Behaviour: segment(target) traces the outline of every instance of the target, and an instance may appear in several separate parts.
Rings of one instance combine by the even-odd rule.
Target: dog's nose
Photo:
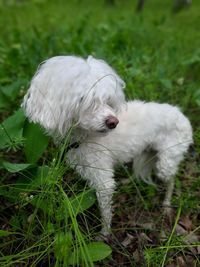
[[[110,129],[114,129],[117,125],[119,122],[119,121],[116,117],[112,116],[109,116],[106,120],[105,122],[107,127]]]

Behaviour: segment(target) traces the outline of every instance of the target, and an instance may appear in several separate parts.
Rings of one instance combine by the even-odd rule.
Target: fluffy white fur
[[[41,65],[32,80],[31,85],[24,99],[23,106],[29,119],[40,124],[55,138],[64,138],[68,130],[74,126],[74,141],[79,141],[81,146],[69,150],[65,158],[76,170],[96,191],[97,196],[103,221],[102,234],[107,235],[111,226],[112,212],[112,198],[116,185],[114,179],[114,165],[132,161],[136,176],[146,181],[151,181],[151,172],[154,171],[158,178],[164,182],[167,187],[163,205],[169,206],[174,186],[174,178],[179,164],[192,141],[192,130],[189,120],[182,114],[178,108],[167,104],[149,103],[138,101],[132,101],[125,103],[123,91],[125,84],[112,68],[105,62],[89,56],[86,60],[73,56],[62,56],[49,59]]]

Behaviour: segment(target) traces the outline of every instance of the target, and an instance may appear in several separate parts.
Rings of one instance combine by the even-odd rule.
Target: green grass
[[[0,266],[143,266],[164,266],[170,263],[177,264],[182,260],[189,266],[198,266],[200,263],[195,249],[199,240],[199,227],[198,222],[200,214],[199,200],[200,172],[200,130],[199,126],[200,106],[200,33],[199,29],[200,13],[200,3],[194,0],[191,7],[176,14],[172,12],[171,1],[147,1],[142,14],[135,13],[135,4],[130,1],[115,1],[114,7],[103,1],[82,0],[62,1],[33,0],[29,1],[0,0],[0,110],[1,123],[0,134],[0,169],[1,175],[0,196],[3,203],[0,208],[0,235],[3,241],[0,245]],[[62,160],[65,144],[57,149],[39,127],[27,122],[20,108],[23,96],[39,63],[52,56],[69,54],[85,56],[89,54],[105,60],[117,70],[119,74],[126,82],[126,99],[141,99],[148,101],[166,102],[180,106],[183,111],[191,120],[194,130],[194,146],[181,165],[176,178],[176,188],[173,198],[175,216],[171,222],[166,222],[162,215],[162,210],[159,206],[163,195],[163,188],[160,184],[158,189],[133,179],[131,171],[127,166],[119,168],[116,172],[116,179],[120,185],[114,198],[115,209],[112,228],[115,235],[108,243],[95,241],[101,225],[95,194]],[[177,228],[184,225],[185,232],[179,235]],[[130,182],[122,183],[120,178],[129,178]],[[131,240],[123,243],[127,236]],[[65,145],[70,140],[68,135]]]

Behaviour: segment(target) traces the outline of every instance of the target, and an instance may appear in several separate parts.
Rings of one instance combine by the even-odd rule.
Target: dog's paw
[[[166,206],[168,205],[164,205],[163,208],[163,219],[167,222],[168,222],[169,225],[172,225],[174,220],[174,211],[173,209],[170,205]]]
[[[168,217],[171,217],[173,215],[173,211],[172,207],[168,205],[167,207],[167,205],[163,205],[163,214]]]
[[[104,241],[108,242],[110,239],[111,233],[108,229],[102,228],[102,229],[98,235],[99,236],[96,236],[95,240],[98,241]]]

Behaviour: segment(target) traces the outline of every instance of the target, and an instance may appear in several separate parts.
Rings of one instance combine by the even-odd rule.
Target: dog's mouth
[[[98,134],[99,133],[105,134],[110,132],[114,129],[105,128],[104,128],[100,130],[97,130]]]
[[[110,130],[106,129],[101,129],[103,130],[99,130],[96,132],[101,133],[106,133]]]

